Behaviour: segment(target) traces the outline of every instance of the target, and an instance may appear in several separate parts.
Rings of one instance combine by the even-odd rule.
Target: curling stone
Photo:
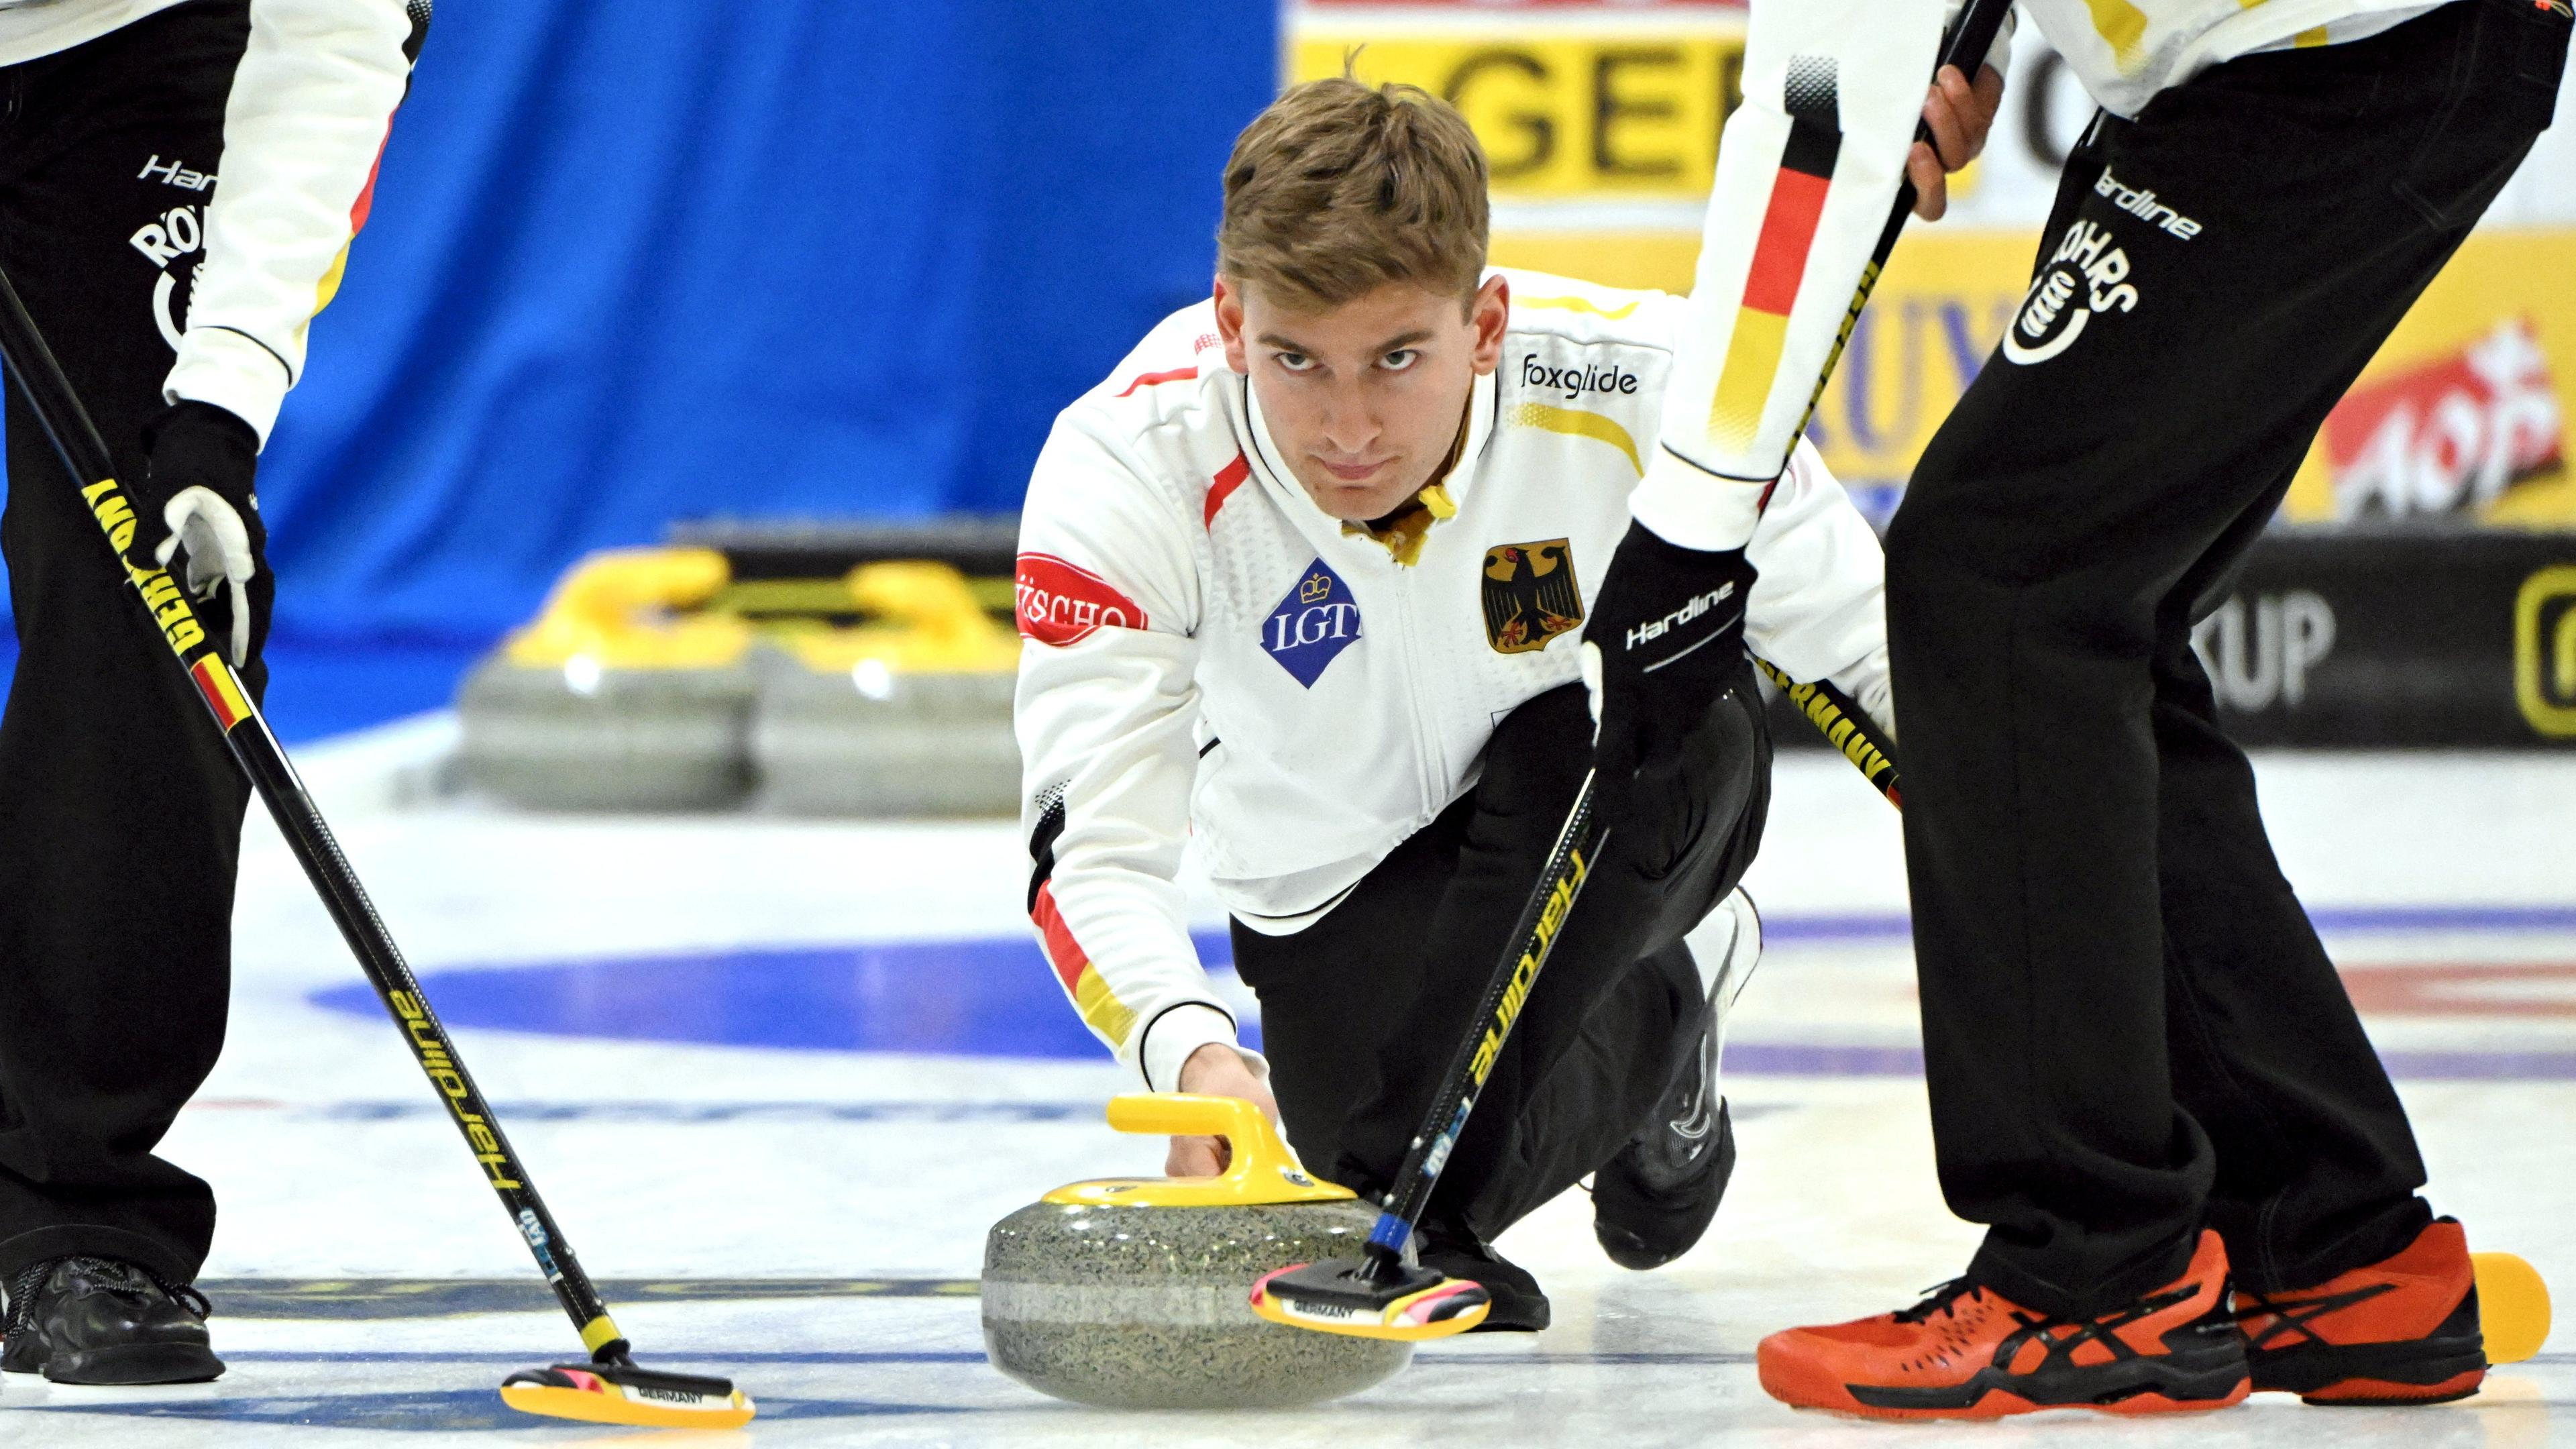
[[[1013,816],[1018,809],[1020,759],[1011,721],[1019,640],[981,608],[966,578],[944,562],[863,563],[846,576],[848,594],[865,624],[780,635],[758,663],[759,693],[748,742],[763,807],[787,814],[878,817]]]
[[[723,555],[702,548],[603,552],[586,559],[560,582],[540,616],[470,674],[459,696],[460,760],[468,781],[514,803],[546,810],[665,810],[718,807],[742,797],[751,785],[746,735],[756,686],[747,658],[750,632],[736,617],[686,612],[725,586],[728,571]]]
[[[1314,1403],[1358,1392],[1393,1375],[1411,1360],[1410,1343],[1315,1332],[1264,1321],[1248,1305],[1253,1280],[1286,1264],[1358,1255],[1378,1216],[1346,1189],[1311,1178],[1257,1107],[1237,1099],[1175,1094],[1119,1096],[1108,1106],[1111,1126],[1133,1133],[1223,1135],[1232,1147],[1230,1170],[1217,1178],[1109,1180],[1073,1183],[1006,1217],[989,1232],[982,1277],[983,1326],[989,1361],[1009,1376],[1055,1397],[1113,1408],[1281,1407]]]

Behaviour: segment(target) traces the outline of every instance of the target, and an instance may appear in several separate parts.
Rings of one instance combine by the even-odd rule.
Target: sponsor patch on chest
[[[1340,653],[1362,637],[1360,611],[1347,584],[1319,558],[1310,563],[1262,626],[1261,646],[1302,686],[1309,688]]]
[[[1500,545],[1487,549],[1479,587],[1489,645],[1497,652],[1509,654],[1542,650],[1550,640],[1579,626],[1585,613],[1566,538]]]

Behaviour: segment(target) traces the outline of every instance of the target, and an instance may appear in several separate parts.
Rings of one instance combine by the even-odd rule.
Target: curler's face
[[[1248,376],[1271,436],[1299,483],[1324,513],[1346,522],[1366,522],[1394,512],[1427,483],[1453,451],[1476,376],[1495,370],[1508,316],[1508,286],[1498,275],[1487,279],[1462,309],[1459,296],[1399,281],[1321,311],[1282,308],[1253,288],[1220,276],[1216,284],[1218,324],[1229,367]]]

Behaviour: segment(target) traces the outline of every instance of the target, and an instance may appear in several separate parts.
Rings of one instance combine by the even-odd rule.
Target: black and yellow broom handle
[[[185,589],[151,559],[159,521],[141,518],[115,473],[108,449],[6,275],[0,273],[0,354],[57,450],[148,620],[185,673],[288,843],[477,1161],[596,1361],[622,1363],[629,1348],[554,1221],[331,832],[247,690],[192,608]]]

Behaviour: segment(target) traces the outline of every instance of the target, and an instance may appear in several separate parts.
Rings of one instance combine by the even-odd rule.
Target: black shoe
[[[1417,1230],[1416,1245],[1420,1264],[1449,1276],[1473,1281],[1486,1288],[1492,1303],[1486,1318],[1469,1332],[1535,1332],[1548,1328],[1552,1317],[1551,1303],[1532,1275],[1501,1257],[1470,1235],[1425,1225]]]
[[[210,1310],[206,1300],[190,1286],[169,1286],[136,1265],[113,1259],[83,1256],[52,1259],[24,1270],[10,1285],[5,1347],[0,1349],[0,1370],[41,1374],[55,1383],[126,1385],[198,1382],[218,1378],[226,1366],[211,1351],[204,1321]]]
[[[1641,1271],[1662,1267],[1694,1246],[1713,1220],[1731,1175],[1737,1154],[1726,1104],[1718,1089],[1725,1018],[1758,963],[1761,949],[1761,921],[1750,899],[1739,888],[1718,909],[1734,917],[1734,928],[1717,981],[1708,998],[1698,1033],[1646,1127],[1594,1173],[1593,1194],[1596,1237],[1607,1255],[1622,1267]]]

